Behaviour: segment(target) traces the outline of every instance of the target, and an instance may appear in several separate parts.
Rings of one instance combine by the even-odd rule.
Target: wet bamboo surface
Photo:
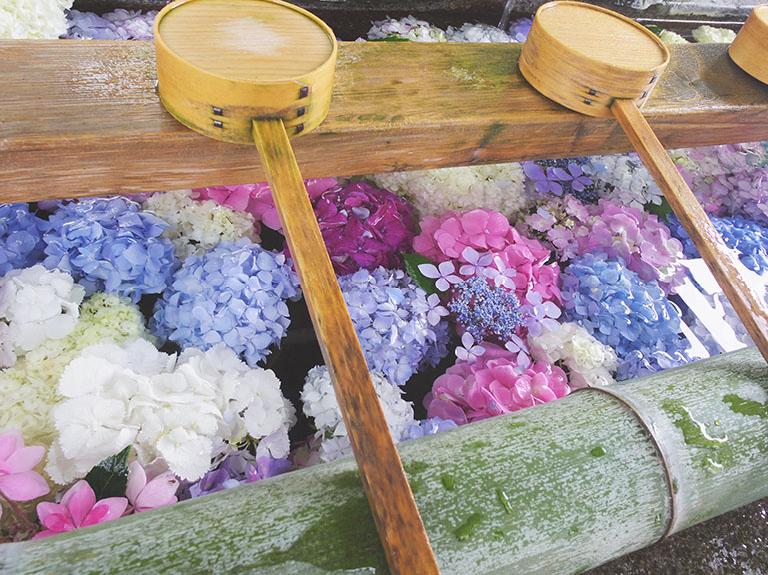
[[[547,100],[529,87],[517,71],[518,45],[382,43],[341,43],[333,103],[327,120],[315,131],[293,141],[304,177],[360,174],[387,171],[627,151],[631,145],[614,120],[583,117]],[[154,55],[151,43],[135,42],[71,41],[4,42],[0,42],[0,167],[0,200],[11,201],[253,182],[266,179],[251,147],[216,142],[187,130],[164,111],[154,91]],[[768,89],[735,66],[727,56],[725,44],[672,46],[672,61],[643,112],[665,146],[680,147],[768,139]]]

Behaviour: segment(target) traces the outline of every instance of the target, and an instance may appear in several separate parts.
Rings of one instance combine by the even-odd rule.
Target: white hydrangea
[[[40,264],[29,268],[9,271],[0,281],[0,320],[7,322],[8,328],[5,335],[17,354],[21,354],[31,351],[40,345],[47,339],[63,339],[75,329],[79,315],[79,307],[85,295],[84,288],[76,284],[70,274],[57,270],[49,270]]]
[[[595,171],[591,176],[595,184],[595,189],[600,197],[608,197],[629,206],[641,208],[646,204],[653,204],[660,205],[662,201],[662,193],[641,160],[634,154],[596,156],[589,158]]]
[[[320,458],[324,461],[331,461],[351,452],[347,432],[335,394],[328,369],[324,366],[316,366],[308,372],[301,394],[304,414],[313,420],[317,430],[316,437],[321,439]],[[414,419],[413,405],[402,398],[402,390],[388,381],[377,372],[371,372],[371,377],[382,407],[389,428],[393,438],[398,441]]]
[[[58,392],[64,399],[51,411],[58,436],[53,444],[46,471],[56,483],[66,483],[87,473],[97,463],[130,445],[136,449],[138,458],[144,465],[161,459],[178,477],[192,481],[199,479],[209,470],[212,460],[228,443],[241,440],[247,431],[256,440],[269,438],[269,450],[276,458],[288,455],[288,430],[295,420],[292,408],[282,395],[274,373],[258,368],[250,368],[240,361],[232,351],[221,345],[206,352],[191,349],[180,358],[160,352],[146,340],[137,340],[123,347],[111,343],[92,346],[84,350],[65,369],[59,381]]]
[[[170,192],[156,193],[147,198],[144,203],[145,209],[154,213],[170,225],[163,234],[173,242],[176,256],[183,260],[192,255],[202,255],[222,241],[235,241],[245,236],[255,242],[260,241],[252,214],[233,210],[212,200],[199,201],[192,198],[192,190],[180,190]]]
[[[0,39],[55,39],[66,33],[67,29],[65,10],[72,8],[73,0],[3,0],[0,4]]]
[[[517,215],[525,211],[531,203],[526,191],[525,176],[520,163],[507,163],[505,164],[455,167],[429,170],[387,173],[375,175],[370,178],[380,187],[386,188],[411,200],[422,216],[433,215],[437,216],[452,210],[467,210],[477,208],[484,208],[498,211],[514,220]]]
[[[532,356],[538,361],[550,363],[561,362],[567,369],[571,386],[576,388],[608,385],[615,382],[612,376],[618,365],[617,357],[614,350],[598,341],[582,327],[575,323],[569,322],[560,325],[559,329],[553,330],[546,330],[539,336],[529,338],[529,345]]]
[[[677,33],[672,31],[666,30],[662,30],[659,37],[663,43],[668,44],[679,44],[690,43],[684,37]]]
[[[401,38],[416,42],[442,42],[446,41],[445,32],[441,29],[432,25],[425,21],[416,18],[412,16],[408,16],[400,19],[389,18],[381,21],[374,21],[368,33],[368,40],[380,40],[394,37]]]
[[[509,34],[497,27],[481,23],[465,23],[460,28],[448,27],[445,34],[447,41],[451,42],[496,43],[504,43],[517,42]]]
[[[692,31],[693,38],[699,43],[726,43],[730,44],[736,38],[736,33],[732,30],[725,28],[717,28],[707,25],[703,25],[696,28]]]

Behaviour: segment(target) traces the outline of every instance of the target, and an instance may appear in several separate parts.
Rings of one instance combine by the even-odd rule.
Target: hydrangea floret
[[[29,267],[39,262],[43,257],[43,247],[42,236],[47,226],[46,222],[29,211],[27,204],[2,204],[0,208],[0,277],[4,275],[11,270]]]
[[[127,10],[119,8],[113,11],[98,15],[92,12],[84,12],[77,10],[70,10],[67,15],[68,25],[66,37],[76,39],[121,40],[151,40],[153,36],[153,24],[157,11],[142,12],[137,10]]]

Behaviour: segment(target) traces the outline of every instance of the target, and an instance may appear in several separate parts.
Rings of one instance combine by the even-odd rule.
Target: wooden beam
[[[342,175],[626,151],[631,146],[615,121],[590,118],[573,113],[545,99],[527,85],[517,69],[519,44],[342,43],[333,102],[326,122],[317,130],[295,140],[296,153],[305,177]],[[154,92],[154,53],[151,43],[87,41],[1,41],[0,52],[0,200],[7,201],[162,190],[221,184],[247,183],[266,179],[252,147],[219,143],[187,130],[165,112]],[[728,58],[725,45],[673,45],[671,62],[644,113],[666,148],[768,139],[768,89],[741,71]]]

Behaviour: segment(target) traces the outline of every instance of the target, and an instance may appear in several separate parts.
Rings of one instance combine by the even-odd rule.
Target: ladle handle
[[[336,395],[360,472],[362,481],[391,572],[404,575],[419,574],[431,575],[439,573],[436,561],[369,373],[367,365],[338,283],[283,122],[280,118],[253,121],[253,136],[263,164],[326,364],[329,369]]]
[[[715,228],[640,111],[633,100],[617,99],[612,106],[613,113],[635,149],[654,178],[674,212],[678,217],[764,358],[768,361],[768,314],[765,304],[746,282],[740,270],[742,266],[732,250],[728,248]]]

